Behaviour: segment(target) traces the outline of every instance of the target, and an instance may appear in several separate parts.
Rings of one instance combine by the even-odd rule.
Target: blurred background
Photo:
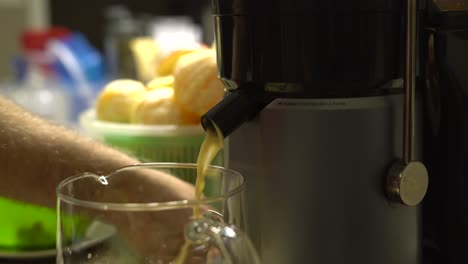
[[[218,80],[209,0],[93,0],[72,1],[56,0],[0,0],[0,94],[9,98],[30,111],[58,124],[117,148],[143,161],[196,162],[199,150],[204,138],[204,132],[199,122],[200,116],[186,110],[184,106],[202,106],[197,112],[203,113],[224,95],[224,85]],[[18,257],[25,261],[24,250],[38,250],[42,257],[49,257],[53,261],[55,253],[44,255],[40,250],[55,249],[56,216],[54,210],[30,205],[0,197],[0,209],[9,212],[9,217],[0,217],[0,256]],[[177,60],[186,54],[190,59],[185,71],[176,78],[173,73]],[[174,97],[176,79],[186,101],[177,103]],[[212,163],[222,165],[222,153]],[[38,256],[25,252],[28,257]]]
[[[213,33],[209,0],[141,0],[137,1],[125,0],[74,1],[52,0],[0,0],[0,31],[3,35],[0,47],[0,93],[9,97],[30,110],[50,119],[72,127],[77,127],[78,118],[80,113],[91,106],[104,85],[112,80],[126,78],[147,82],[156,77],[155,62],[175,50],[186,49],[201,45],[211,46],[213,39]]]

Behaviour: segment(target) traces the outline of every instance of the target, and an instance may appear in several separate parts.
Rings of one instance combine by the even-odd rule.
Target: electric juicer
[[[228,92],[225,98],[201,118],[204,127],[216,125],[226,138],[226,165],[242,173],[247,181],[248,232],[264,263],[309,263],[332,264],[349,263],[372,264],[467,263],[463,251],[468,242],[464,225],[468,208],[462,199],[465,195],[468,156],[464,133],[468,119],[463,118],[468,81],[462,71],[468,70],[468,20],[467,1],[436,1],[364,0],[356,1],[334,0],[212,0],[212,11],[214,19],[219,75]]]

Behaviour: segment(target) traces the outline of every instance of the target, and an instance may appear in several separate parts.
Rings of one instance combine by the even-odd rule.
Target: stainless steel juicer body
[[[422,236],[419,204],[427,191],[427,172],[418,155],[416,113],[416,18],[426,6],[415,0],[400,1],[378,0],[374,1],[318,0],[212,0],[215,26],[219,74],[229,91],[222,101],[201,118],[204,128],[216,125],[228,140],[226,151],[227,165],[245,175],[248,187],[249,233],[265,263],[313,263],[330,264],[353,263],[367,264],[384,263],[419,264],[422,260]]]
[[[420,220],[418,207],[409,207],[390,203],[384,192],[385,176],[390,164],[401,155],[402,137],[402,95],[360,98],[334,99],[277,99],[263,110],[254,120],[245,123],[229,136],[226,150],[230,167],[241,172],[247,179],[249,234],[257,247],[264,263],[312,263],[335,264],[349,263],[372,264],[420,264]]]

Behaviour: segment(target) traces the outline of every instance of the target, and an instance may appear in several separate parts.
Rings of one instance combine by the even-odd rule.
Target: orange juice
[[[201,147],[197,161],[197,177],[195,187],[195,198],[198,202],[201,198],[205,185],[205,177],[207,172],[207,168],[211,163],[220,150],[224,147],[224,138],[222,134],[217,127],[213,123],[213,126],[206,129],[206,134],[205,139]],[[175,264],[183,264],[187,256],[188,250],[190,245],[190,241],[186,241],[183,246],[176,260]],[[193,214],[194,218],[201,218],[199,203],[194,206]]]

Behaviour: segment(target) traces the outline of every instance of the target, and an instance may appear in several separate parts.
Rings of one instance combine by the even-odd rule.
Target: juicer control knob
[[[399,162],[393,165],[388,176],[386,186],[387,195],[391,201],[408,206],[416,206],[422,201],[427,191],[428,185],[428,173],[425,166],[420,162],[416,161],[412,161],[406,164]]]

